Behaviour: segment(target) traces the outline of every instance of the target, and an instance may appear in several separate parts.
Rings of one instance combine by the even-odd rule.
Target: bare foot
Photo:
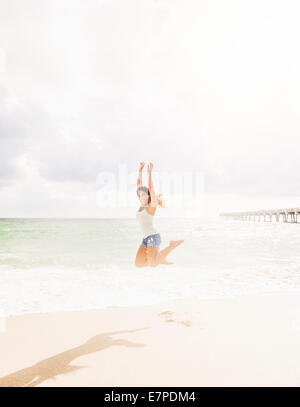
[[[184,240],[179,240],[173,241],[172,239],[169,243],[170,246],[175,247],[179,246],[180,244],[184,242]]]

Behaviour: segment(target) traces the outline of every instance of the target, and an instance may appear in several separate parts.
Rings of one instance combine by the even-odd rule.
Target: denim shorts
[[[145,248],[150,247],[159,247],[161,243],[161,237],[159,233],[151,235],[150,235],[143,239],[142,244]]]

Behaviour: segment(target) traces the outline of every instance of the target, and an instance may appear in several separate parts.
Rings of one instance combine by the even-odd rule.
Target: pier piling
[[[284,223],[298,223],[298,216],[300,213],[300,206],[295,208],[290,208],[267,210],[252,211],[234,212],[224,212],[220,213],[220,217],[224,219],[232,219],[246,221],[251,221],[255,222],[256,220],[260,222],[262,217],[264,222],[272,222],[274,217],[276,222],[280,222],[281,218]]]

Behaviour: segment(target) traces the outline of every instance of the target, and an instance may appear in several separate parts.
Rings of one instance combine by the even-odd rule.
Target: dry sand
[[[293,294],[242,298],[231,300],[178,301],[154,306],[125,308],[110,308],[99,310],[14,316],[6,319],[6,331],[0,333],[0,386],[300,386],[300,296]]]

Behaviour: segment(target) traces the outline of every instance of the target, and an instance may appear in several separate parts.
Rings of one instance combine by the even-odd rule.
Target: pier
[[[298,215],[300,215],[300,207],[295,208],[276,209],[268,210],[249,211],[241,212],[222,212],[219,216],[225,219],[230,219],[246,221],[270,222],[274,221],[278,222],[282,221],[288,223],[300,223],[300,216],[298,221]]]

